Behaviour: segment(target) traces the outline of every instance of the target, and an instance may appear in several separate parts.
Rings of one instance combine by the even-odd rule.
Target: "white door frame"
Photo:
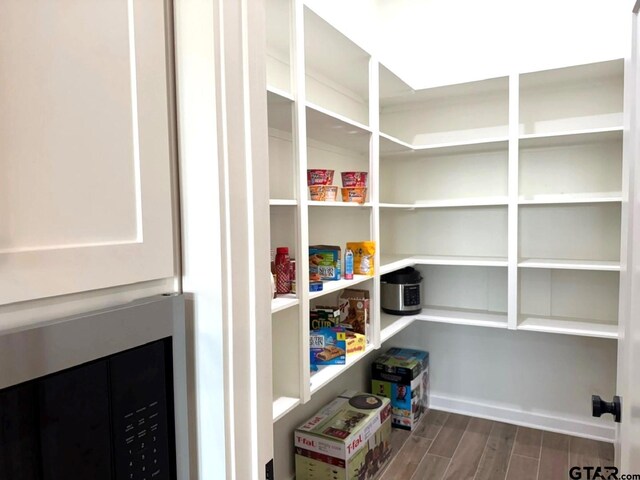
[[[272,457],[272,412],[269,250],[268,151],[265,59],[266,55],[264,0],[174,0],[175,14],[177,91],[182,212],[184,290],[191,313],[196,360],[193,375],[196,390],[197,478],[203,480],[237,479],[248,480],[265,478],[265,465]]]
[[[622,398],[622,423],[618,425],[616,445],[616,463],[620,468],[622,473],[640,473],[640,368],[639,364],[640,360],[640,168],[638,168],[638,157],[640,153],[640,136],[638,118],[640,111],[640,34],[637,14],[640,8],[640,0],[635,5],[633,12],[630,45],[631,47],[625,60],[625,83],[624,170],[627,174],[623,180],[623,197],[622,214],[623,220],[620,290],[618,361],[618,393]]]

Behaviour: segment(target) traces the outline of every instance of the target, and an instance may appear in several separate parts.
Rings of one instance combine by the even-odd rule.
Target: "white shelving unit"
[[[608,338],[617,337],[622,193],[622,59],[415,91],[363,49],[334,28],[302,2],[269,0],[267,95],[269,109],[272,246],[289,246],[298,262],[298,294],[279,297],[272,302],[274,337],[274,421],[311,399],[315,393],[415,321]],[[308,318],[311,305],[332,301],[343,288],[364,288],[371,294],[371,334],[366,352],[348,359],[346,366],[330,366],[310,373],[308,349]],[[347,241],[375,240],[378,247],[375,276],[324,283],[324,291],[311,293],[302,287],[308,280],[308,245],[338,245],[344,250]],[[381,275],[412,265],[424,275],[421,313],[402,317],[381,313],[378,299]],[[365,171],[370,174],[366,204],[309,201],[305,179],[307,168],[334,169],[334,185],[340,186],[341,171]]]

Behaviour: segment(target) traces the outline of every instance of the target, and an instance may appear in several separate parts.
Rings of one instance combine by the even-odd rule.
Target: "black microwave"
[[[174,480],[176,476],[173,392],[172,347],[171,338],[166,338],[65,370],[0,390],[0,480]]]

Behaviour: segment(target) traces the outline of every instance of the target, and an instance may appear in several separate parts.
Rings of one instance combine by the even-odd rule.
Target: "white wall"
[[[625,56],[628,45],[633,0],[540,0],[534,3],[523,0],[487,0],[480,2],[473,0],[356,0],[347,2],[336,0],[307,0],[307,4],[365,48],[376,51],[381,61],[413,87],[418,88],[469,81],[506,75],[512,72],[532,71]]]

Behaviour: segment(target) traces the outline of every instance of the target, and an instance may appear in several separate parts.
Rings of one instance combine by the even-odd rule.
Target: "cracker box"
[[[334,327],[332,328],[323,328],[310,331],[309,337],[310,361],[312,365],[344,365],[346,362],[347,346],[345,329],[341,327]]]
[[[392,410],[392,423],[394,427],[411,430],[415,427],[418,421],[428,408],[429,400],[429,356],[428,352],[410,349],[392,348],[376,359],[372,365],[372,393],[390,398]]]
[[[391,430],[391,412],[389,399],[371,394],[347,391],[326,406],[294,432],[296,480],[370,480],[378,477],[391,456],[390,436]]]
[[[362,334],[368,338],[370,317],[369,314],[369,293],[367,290],[345,289],[340,295],[338,302],[340,313],[340,323],[347,328],[352,330],[353,332]]]

